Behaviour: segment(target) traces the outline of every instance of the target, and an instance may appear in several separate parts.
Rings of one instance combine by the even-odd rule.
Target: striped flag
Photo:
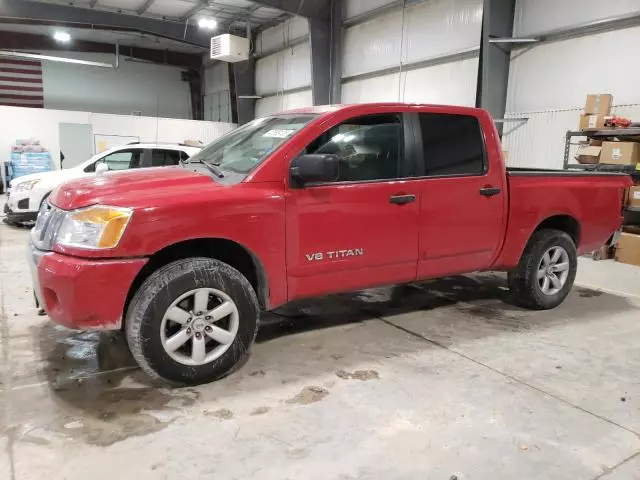
[[[37,108],[44,108],[42,70],[42,65],[40,61],[5,58],[0,57],[0,105]]]

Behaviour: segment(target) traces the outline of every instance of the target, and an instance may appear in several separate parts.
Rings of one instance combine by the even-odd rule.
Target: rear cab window
[[[418,165],[418,176],[439,176],[482,175],[487,172],[487,167],[483,134],[477,117],[468,115],[423,112],[418,114],[419,126],[419,139],[423,153],[424,165]]]

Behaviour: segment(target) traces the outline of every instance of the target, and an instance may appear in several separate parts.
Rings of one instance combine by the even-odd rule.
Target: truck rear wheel
[[[577,269],[577,255],[575,243],[571,237],[563,231],[552,229],[544,229],[534,233],[528,243],[516,269],[508,273],[508,284],[514,299],[517,304],[526,308],[538,310],[551,309],[562,303],[573,286]]]
[[[148,277],[136,293],[129,306],[125,322],[126,337],[133,356],[144,371],[150,375],[174,386],[193,385],[214,381],[230,373],[248,354],[253,343],[258,329],[259,307],[254,289],[245,277],[232,267],[217,260],[206,258],[191,258],[173,262],[161,268]]]

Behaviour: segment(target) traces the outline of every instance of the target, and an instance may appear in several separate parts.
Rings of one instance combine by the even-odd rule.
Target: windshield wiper
[[[204,160],[200,159],[195,159],[197,160],[189,160],[188,164],[195,163],[199,163],[203,165],[212,173],[217,177],[220,178],[224,178],[225,176],[223,172],[218,166],[218,165],[214,163],[210,163]]]

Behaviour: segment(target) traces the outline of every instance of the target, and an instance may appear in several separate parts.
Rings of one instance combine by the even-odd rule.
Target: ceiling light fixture
[[[198,22],[198,26],[203,29],[212,30],[216,28],[217,24],[216,20],[212,18],[200,18]]]
[[[68,43],[71,39],[71,37],[69,33],[61,31],[56,31],[53,36],[54,39],[59,42],[64,43]]]

